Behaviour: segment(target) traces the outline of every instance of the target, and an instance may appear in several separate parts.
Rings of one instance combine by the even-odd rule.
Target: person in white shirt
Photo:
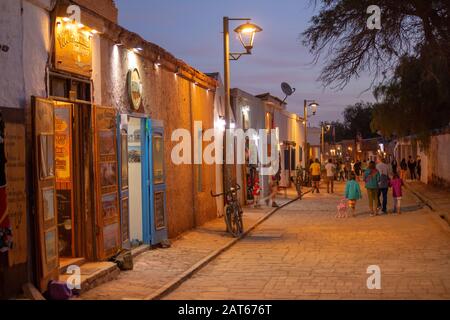
[[[392,171],[391,166],[386,163],[386,159],[378,157],[377,162],[376,168],[380,175],[380,179],[378,187],[378,212],[380,208],[385,215],[387,212],[387,202],[389,183],[389,179],[392,175]],[[381,203],[381,195],[383,200]]]
[[[331,187],[331,193],[334,193],[334,182],[336,167],[334,163],[333,165],[332,159],[329,159],[327,164],[325,166],[326,171],[327,193],[330,193],[330,185]]]

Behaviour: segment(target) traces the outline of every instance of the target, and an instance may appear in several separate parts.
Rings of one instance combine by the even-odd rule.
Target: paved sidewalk
[[[331,195],[321,190],[320,194],[308,194],[300,201],[296,201],[278,211],[241,241],[222,254],[162,299],[222,299],[226,300],[243,299],[450,299],[450,228],[441,226],[441,219],[420,201],[408,190],[404,191],[401,215],[384,215],[376,217],[369,217],[367,194],[363,187],[363,199],[356,204],[357,218],[334,219],[336,209],[344,190],[344,183],[337,183],[336,193]],[[381,289],[370,290],[367,286],[368,277],[367,268],[372,265],[379,266],[381,274]],[[389,191],[388,211],[392,211],[392,190]]]
[[[134,259],[134,269],[130,271],[122,271],[116,280],[108,282],[82,294],[79,299],[98,300],[119,300],[123,299],[130,300],[148,299],[156,295],[188,273],[197,265],[201,264],[207,258],[225,246],[230,245],[236,240],[225,232],[225,224],[223,218],[218,218],[183,234],[177,238],[172,240],[172,247],[165,249],[159,248],[147,251],[143,253]],[[275,209],[264,205],[259,209],[248,207],[244,208],[244,229],[248,230]],[[284,190],[279,192],[276,201],[280,206],[296,198],[296,194],[291,188],[285,197]]]
[[[450,190],[436,187],[431,185],[428,185],[418,181],[407,181],[406,184],[407,188],[412,192],[441,216],[443,217],[450,223],[449,216],[450,218]]]

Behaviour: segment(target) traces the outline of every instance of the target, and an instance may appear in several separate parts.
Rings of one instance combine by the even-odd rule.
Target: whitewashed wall
[[[24,92],[22,56],[22,31],[21,2],[16,0],[2,0],[0,3],[0,44],[9,46],[9,52],[0,51],[0,87],[1,91],[0,98],[0,105],[4,107],[19,108],[24,106]]]
[[[50,5],[50,1],[31,1],[33,2],[23,1],[23,67],[25,90],[25,101],[28,106],[32,95],[46,97],[46,75],[45,71],[50,49],[50,19],[48,9]]]
[[[30,100],[31,95],[45,96],[45,68],[48,56],[50,37],[49,15],[47,10],[51,8],[51,0],[45,0],[24,1],[16,0],[1,0],[0,5],[0,44],[9,46],[9,52],[0,52],[0,68],[1,72],[0,83],[1,92],[0,99],[0,105],[5,107],[16,108],[23,108]]]

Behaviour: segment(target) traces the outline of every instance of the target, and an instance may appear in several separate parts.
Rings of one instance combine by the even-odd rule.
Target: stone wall
[[[214,128],[214,91],[208,91],[164,68],[156,66],[153,62],[136,53],[122,46],[115,45],[112,41],[102,37],[101,44],[101,105],[116,107],[120,113],[130,113],[126,82],[127,72],[132,68],[137,68],[140,72],[143,89],[143,100],[139,113],[144,113],[152,119],[163,121],[165,133],[165,154],[167,197],[167,208],[169,237],[174,237],[183,232],[216,217],[217,212],[215,200],[210,195],[210,190],[215,190],[215,169],[213,165],[202,165],[200,171],[203,176],[199,180],[197,168],[190,164],[174,165],[171,159],[171,151],[178,142],[171,142],[172,132],[176,129],[183,128],[193,133],[193,121],[203,121],[203,129]],[[197,185],[201,179],[202,187]]]
[[[75,3],[94,12],[99,15],[111,21],[111,22],[118,23],[118,10],[113,0],[94,0],[96,1],[88,0],[71,0]]]
[[[446,133],[432,136],[430,146],[428,152],[428,163],[427,172],[428,182],[433,184],[450,188],[450,133],[448,132]]]

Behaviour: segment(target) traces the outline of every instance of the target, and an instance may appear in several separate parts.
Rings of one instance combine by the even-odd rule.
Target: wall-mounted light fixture
[[[154,66],[160,67],[162,63],[161,60],[160,56],[158,55],[156,60],[154,64],[156,65]]]

